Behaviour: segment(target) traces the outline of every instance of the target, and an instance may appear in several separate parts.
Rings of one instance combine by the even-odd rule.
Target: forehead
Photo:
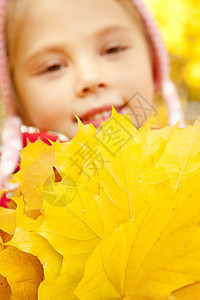
[[[22,51],[27,58],[37,52],[42,51],[42,49],[58,45],[65,43],[69,49],[77,49],[81,44],[85,46],[98,42],[99,38],[112,34],[117,35],[120,31],[120,35],[129,38],[135,35],[140,35],[140,26],[137,21],[137,16],[134,9],[132,14],[120,2],[123,0],[47,0],[16,0],[15,14],[14,23],[10,25],[11,30],[8,28],[8,38],[9,58],[12,66],[13,59],[16,59],[16,54],[21,55]],[[106,30],[111,27],[116,28],[112,30]],[[119,30],[125,28],[127,32]],[[12,32],[10,36],[9,32]]]
[[[93,26],[97,29],[104,25],[122,25],[126,24],[131,25],[134,21],[133,13],[131,17],[125,8],[125,6],[121,4],[121,0],[76,0],[19,0],[16,2],[19,10],[17,10],[19,15],[18,20],[21,25],[26,28],[31,26],[39,29],[43,28],[47,28],[57,25],[64,26],[66,30],[70,31],[74,30],[78,33],[84,34],[84,31],[92,30]]]

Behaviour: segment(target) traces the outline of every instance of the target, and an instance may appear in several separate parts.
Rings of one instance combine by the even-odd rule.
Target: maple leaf
[[[79,131],[76,137],[67,143],[52,143],[52,147],[44,146],[41,142],[33,144],[22,151],[22,160],[23,166],[17,176],[21,186],[22,196],[14,199],[17,203],[16,216],[16,227],[13,238],[5,244],[17,248],[24,254],[30,254],[38,258],[44,268],[44,279],[40,284],[38,291],[38,299],[71,299],[105,299],[164,300],[171,299],[184,300],[182,291],[197,293],[200,276],[199,254],[200,248],[199,226],[200,222],[199,182],[200,176],[199,162],[200,156],[199,146],[200,136],[199,124],[182,129],[167,127],[160,130],[152,130],[146,126],[137,131],[133,126],[129,116],[118,115],[113,108],[112,117],[97,130],[91,125],[83,126],[79,119]],[[32,183],[34,191],[29,191]],[[30,150],[34,155],[29,155]]]
[[[22,300],[29,299],[37,299],[37,290],[40,283],[43,279],[43,270],[42,266],[37,258],[30,254],[25,253],[21,251],[14,247],[7,247],[4,251],[0,252],[0,272],[7,280],[10,286],[0,290],[0,298],[4,295],[9,299],[9,292],[10,292],[9,288],[10,287],[12,292],[12,299]],[[3,277],[1,275],[0,279]]]
[[[50,176],[53,175],[53,171],[52,166],[57,166],[55,158],[55,154],[51,146],[46,144],[41,141],[36,142],[38,143],[32,143],[28,144],[20,154],[21,158],[20,170],[14,177],[20,184],[20,188],[23,195],[26,205],[25,209],[28,211],[40,209],[42,205],[42,201],[43,197],[42,193],[38,187],[44,184],[45,180]]]
[[[7,280],[5,279],[6,278],[0,275],[0,300],[10,300],[12,299],[12,295],[10,287],[8,284]]]
[[[154,300],[159,299],[163,299],[168,296],[174,291],[186,285],[194,284],[195,282],[200,281],[200,230],[199,225],[200,217],[199,213],[200,209],[200,204],[197,200],[200,194],[197,188],[200,176],[196,176],[196,178],[188,179],[184,186],[177,193],[168,185],[162,186],[162,190],[152,196],[148,206],[145,210],[138,214],[130,221],[122,225],[111,235],[101,241],[89,259],[86,265],[84,276],[77,290],[78,299],[150,299]],[[162,191],[166,192],[162,196]]]
[[[2,207],[0,207],[0,229],[7,232],[9,234],[14,234],[14,233],[16,226],[16,219],[15,210],[11,209],[7,209]]]
[[[173,129],[167,143],[166,148],[162,156],[158,162],[157,169],[158,173],[155,173],[155,181],[159,181],[157,176],[159,172],[161,181],[162,179],[166,180],[169,179],[172,186],[176,188],[181,185],[181,183],[185,178],[199,174],[200,170],[199,151],[200,140],[199,129],[200,129],[199,124],[195,126],[189,126],[183,129],[177,130]]]
[[[200,290],[200,283],[194,283],[196,284],[189,285],[185,287],[180,289],[173,293],[172,294],[170,297],[170,300],[199,300]]]

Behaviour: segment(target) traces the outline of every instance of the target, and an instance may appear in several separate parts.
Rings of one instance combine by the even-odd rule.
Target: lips
[[[96,126],[96,128],[102,125],[102,122],[104,122],[108,120],[111,117],[112,113],[112,106],[108,105],[110,106],[105,106],[100,108],[96,108],[87,112],[87,113],[79,117],[83,124],[86,125],[92,123],[95,128]],[[115,107],[116,111],[119,113],[121,112],[120,107]]]

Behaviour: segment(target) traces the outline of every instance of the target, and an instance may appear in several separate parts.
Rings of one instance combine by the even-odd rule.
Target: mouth
[[[84,115],[79,117],[81,121],[84,125],[90,124],[92,123],[95,128],[97,128],[101,126],[103,121],[104,122],[106,121],[111,117],[112,113],[112,106],[102,107],[97,109],[91,110]],[[122,107],[114,107],[117,112],[117,113],[122,114]]]

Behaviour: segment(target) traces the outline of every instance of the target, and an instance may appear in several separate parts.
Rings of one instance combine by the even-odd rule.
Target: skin
[[[78,124],[74,115],[80,117],[91,109],[98,108],[106,105],[123,106],[122,114],[130,113],[133,123],[135,123],[134,113],[141,115],[140,109],[136,109],[136,99],[129,100],[138,91],[148,102],[143,103],[144,108],[153,102],[154,92],[154,87],[151,57],[147,41],[138,23],[128,13],[125,8],[114,0],[35,0],[24,1],[24,6],[21,12],[20,20],[17,25],[15,45],[11,53],[13,79],[17,95],[29,124],[44,130],[51,130],[60,132],[71,138],[75,136],[78,130]],[[147,117],[144,113],[139,119],[138,127],[143,125]]]

